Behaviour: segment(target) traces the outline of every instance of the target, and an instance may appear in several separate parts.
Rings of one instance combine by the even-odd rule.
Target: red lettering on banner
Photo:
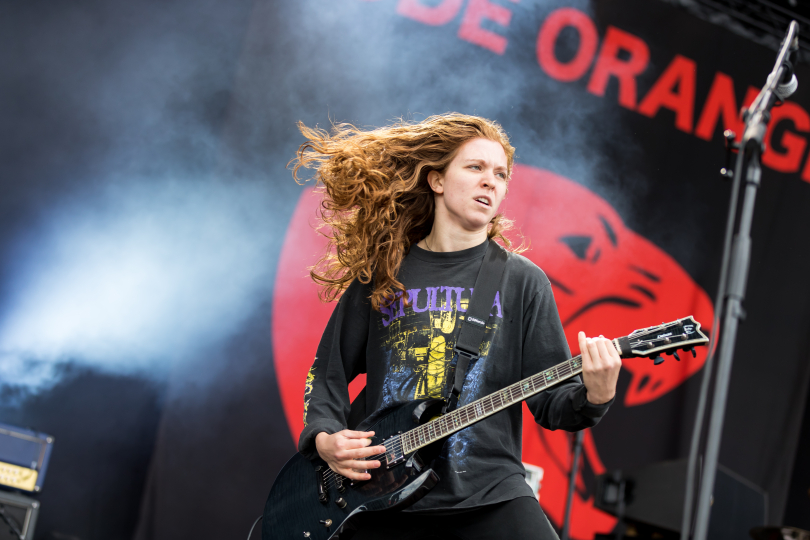
[[[607,85],[611,76],[616,77],[619,83],[619,104],[631,110],[635,109],[637,100],[636,76],[645,70],[649,61],[649,48],[643,40],[631,34],[609,25],[592,74],[587,87],[588,91],[597,96],[604,96]],[[626,60],[619,59],[619,54],[623,49],[631,56]]]
[[[783,132],[780,144],[785,148],[785,152],[776,152],[771,143],[771,137],[774,130],[780,122],[786,120],[791,121],[797,131],[806,132],[810,131],[810,116],[801,106],[793,102],[785,102],[781,106],[772,108],[772,116],[765,139],[766,150],[762,157],[762,164],[777,171],[785,173],[793,173],[798,171],[807,143],[806,139],[788,131]]]
[[[807,181],[805,182],[810,182],[810,156],[808,156],[808,160],[806,162],[801,175],[802,180]]]
[[[420,0],[400,0],[396,9],[397,13],[401,15],[429,25],[438,26],[446,24],[455,18],[461,7],[463,0],[442,0],[441,3],[435,6],[427,6],[421,3]]]
[[[588,15],[579,10],[572,8],[560,8],[551,13],[543,24],[538,35],[537,44],[537,54],[539,65],[550,76],[558,81],[569,82],[577,80],[583,76],[590,66],[596,52],[598,41],[598,35],[595,25]],[[565,27],[571,27],[576,29],[579,35],[579,47],[573,59],[566,63],[559,62],[554,53],[556,43],[560,33]]]
[[[718,72],[712,84],[695,130],[695,135],[707,141],[713,137],[719,117],[722,116],[723,122],[723,130],[729,129],[735,132],[738,140],[742,138],[743,125],[736,102],[733,80],[728,75]],[[743,101],[743,107],[748,107],[754,100],[758,94],[759,90],[750,86]]]
[[[488,49],[500,55],[504,54],[507,44],[507,38],[481,27],[481,22],[485,19],[491,20],[504,27],[508,26],[511,19],[511,11],[503,6],[492,3],[488,0],[470,0],[464,15],[458,34],[460,38]],[[519,0],[511,0],[515,3]]]
[[[675,127],[687,133],[691,133],[693,124],[696,77],[696,66],[695,61],[677,54],[672,61],[656,81],[650,90],[639,105],[638,112],[651,118],[655,116],[662,106],[676,112]]]
[[[740,122],[739,117],[739,109],[737,108],[733,81],[731,77],[721,72],[717,72],[711,86],[697,125],[694,134],[698,137],[707,141],[711,140],[715,132],[718,119],[722,114],[723,122],[723,129],[733,129],[741,136],[737,126]]]

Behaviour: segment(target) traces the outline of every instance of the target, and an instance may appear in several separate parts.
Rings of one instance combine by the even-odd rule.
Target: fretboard
[[[581,356],[578,355],[549,369],[529,377],[499,391],[479,399],[405,433],[401,437],[403,452],[407,454],[432,443],[469,426],[508,407],[539,393],[558,383],[581,373],[582,369]]]

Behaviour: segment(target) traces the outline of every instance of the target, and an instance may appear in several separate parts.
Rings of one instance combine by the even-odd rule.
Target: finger
[[[374,431],[370,431],[366,432],[349,430],[344,430],[340,432],[345,437],[351,439],[368,439],[372,437],[375,433]]]
[[[608,351],[609,344],[605,338],[601,337],[601,339],[598,339],[596,344],[600,361],[601,367],[605,368],[610,367],[610,363],[611,357]]]
[[[369,447],[357,450],[352,453],[352,457],[359,459],[365,458],[373,456],[380,456],[385,454],[386,450],[384,446],[377,446],[373,447]]]
[[[372,443],[371,439],[366,438],[362,439],[351,439],[345,438],[341,443],[340,447],[346,450],[350,450],[361,449],[369,447]]]
[[[369,460],[357,459],[355,460],[348,460],[338,461],[338,467],[350,469],[360,472],[369,469],[374,469],[379,468],[381,462],[374,460]]]
[[[598,370],[602,367],[603,363],[600,358],[600,355],[597,343],[598,339],[596,338],[587,338],[587,349],[589,353],[590,358],[593,370]]]
[[[584,332],[580,331],[578,334],[578,340],[582,359],[583,369],[588,370],[592,367],[592,363],[589,354],[587,346],[587,339]]]
[[[363,469],[356,470],[351,468],[336,467],[335,472],[341,475],[352,480],[362,481],[371,479],[371,475]]]
[[[609,350],[610,352],[612,357],[621,364],[622,361],[621,356],[615,345],[613,340],[612,339],[610,345]]]

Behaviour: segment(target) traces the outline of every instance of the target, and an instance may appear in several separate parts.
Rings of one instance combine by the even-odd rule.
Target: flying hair
[[[461,146],[469,140],[482,137],[501,143],[507,158],[507,175],[511,177],[515,151],[501,125],[483,118],[455,113],[429,116],[420,122],[407,122],[401,119],[389,126],[365,131],[347,123],[334,124],[331,131],[308,127],[299,121],[298,126],[307,141],[299,147],[296,157],[291,161],[294,179],[300,184],[306,182],[298,176],[303,168],[316,169],[315,181],[323,196],[319,214],[322,223],[319,229],[328,239],[327,251],[310,270],[311,278],[322,287],[319,294],[323,301],[334,301],[355,278],[366,285],[373,281],[373,290],[370,297],[374,310],[389,304],[401,294],[405,295],[404,286],[396,277],[404,257],[412,246],[431,232],[435,209],[434,194],[427,181],[428,173],[433,170],[443,174]],[[512,221],[498,213],[488,225],[488,238],[498,241],[507,249],[516,251],[504,233],[512,227]]]

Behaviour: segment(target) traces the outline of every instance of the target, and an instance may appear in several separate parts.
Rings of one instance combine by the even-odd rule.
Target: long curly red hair
[[[374,286],[370,299],[375,310],[393,301],[404,288],[397,276],[401,263],[411,246],[429,234],[433,224],[435,206],[434,195],[427,181],[427,174],[433,170],[443,173],[455,156],[460,146],[469,140],[482,137],[501,143],[506,154],[508,173],[511,177],[515,151],[501,125],[483,118],[455,113],[429,116],[421,122],[400,121],[382,128],[364,131],[346,123],[333,125],[332,133],[316,128],[310,128],[299,122],[298,127],[307,140],[299,148],[292,162],[295,181],[303,183],[299,175],[303,167],[316,169],[316,181],[324,193],[320,209],[321,229],[330,241],[326,252],[310,271],[311,278],[322,286],[320,297],[327,302],[336,299],[355,278],[366,284],[373,280]],[[512,222],[498,213],[488,226],[488,238],[497,240],[509,250],[511,242],[502,234],[511,227]]]

